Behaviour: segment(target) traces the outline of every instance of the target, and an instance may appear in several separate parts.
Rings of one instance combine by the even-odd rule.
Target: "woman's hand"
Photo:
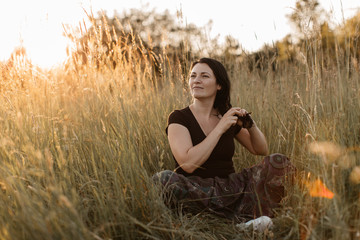
[[[234,107],[230,109],[221,117],[221,119],[219,123],[218,123],[216,127],[220,132],[222,134],[226,132],[230,127],[236,125],[234,124],[238,124],[241,126],[239,123],[239,116],[246,116],[247,111],[238,107]]]
[[[242,127],[248,129],[252,128],[255,124],[252,118],[251,117],[251,112],[247,112],[246,114],[242,116],[238,116],[238,120],[237,124]]]

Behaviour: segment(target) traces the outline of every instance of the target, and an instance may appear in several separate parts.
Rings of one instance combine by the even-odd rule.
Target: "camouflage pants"
[[[173,171],[167,170],[158,173],[153,176],[154,181],[162,187],[165,201],[171,207],[176,207],[182,204],[183,210],[194,212],[209,211],[221,216],[241,222],[256,218],[264,215],[271,217],[274,215],[272,209],[279,207],[280,201],[285,195],[284,184],[288,177],[292,177],[295,172],[295,168],[287,157],[281,154],[273,154],[264,158],[261,163],[249,168],[244,169],[239,173],[232,173],[226,178],[203,178],[196,176],[186,177]]]

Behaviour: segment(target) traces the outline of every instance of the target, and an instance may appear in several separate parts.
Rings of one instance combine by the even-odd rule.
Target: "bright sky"
[[[43,67],[50,67],[63,62],[66,58],[67,39],[62,36],[62,23],[77,27],[82,19],[87,19],[83,9],[89,11],[91,7],[94,13],[104,9],[110,17],[115,10],[121,13],[124,9],[139,8],[149,3],[148,10],[156,8],[159,13],[167,9],[174,14],[178,10],[182,10],[184,19],[189,23],[195,23],[198,27],[203,26],[212,18],[214,26],[209,34],[213,37],[220,34],[220,43],[226,35],[230,35],[239,40],[245,50],[251,51],[259,49],[264,43],[270,43],[280,39],[292,31],[286,15],[290,13],[295,5],[295,0],[224,0],[220,1],[190,0],[154,0],[150,2],[145,0],[35,0],[0,0],[0,28],[2,33],[0,40],[0,62],[8,59],[15,46],[24,46],[33,63]],[[319,0],[322,8],[332,13],[333,22],[341,24],[342,20],[342,11],[345,19],[353,16],[360,7],[360,2],[356,0]]]

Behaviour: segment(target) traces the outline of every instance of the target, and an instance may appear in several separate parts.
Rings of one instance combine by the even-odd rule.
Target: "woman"
[[[279,206],[280,201],[284,195],[283,183],[285,174],[294,170],[288,158],[280,154],[275,154],[265,157],[263,162],[249,169],[245,169],[240,173],[235,173],[232,159],[235,149],[234,138],[252,154],[265,156],[268,152],[267,142],[263,134],[246,110],[239,107],[232,107],[230,103],[230,82],[226,71],[223,65],[215,59],[203,58],[193,63],[189,81],[189,85],[193,100],[192,105],[180,110],[176,110],[170,114],[166,130],[171,150],[177,167],[175,171],[166,170],[156,174],[153,178],[162,185],[166,198],[171,206],[182,205],[185,210],[196,212],[206,210],[231,219],[241,222],[263,216],[273,216],[272,209]]]

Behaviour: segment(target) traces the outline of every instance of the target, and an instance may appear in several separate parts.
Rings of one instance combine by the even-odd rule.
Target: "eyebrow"
[[[199,74],[207,74],[211,75],[211,73],[209,72],[202,72]],[[195,73],[197,72],[192,71],[191,74]]]

